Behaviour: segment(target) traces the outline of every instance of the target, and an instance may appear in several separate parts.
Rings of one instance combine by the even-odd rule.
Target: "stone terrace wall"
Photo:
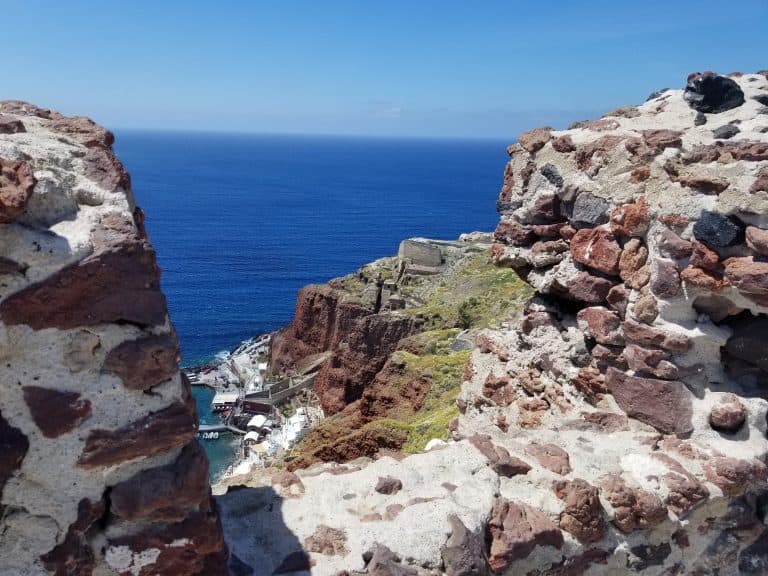
[[[21,102],[0,101],[0,495],[0,571],[5,576],[175,575],[225,575],[227,554],[216,507],[210,496],[207,459],[196,439],[195,405],[188,384],[178,372],[179,349],[159,284],[160,271],[130,191],[130,178],[111,150],[113,135],[86,118],[71,118]]]

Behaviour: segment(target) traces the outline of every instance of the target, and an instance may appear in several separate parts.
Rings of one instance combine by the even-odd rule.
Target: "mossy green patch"
[[[457,264],[452,274],[448,274],[440,283],[424,290],[424,305],[409,309],[405,312],[425,318],[428,327],[438,328],[457,327],[462,329],[485,328],[495,325],[509,317],[531,295],[531,288],[517,276],[513,270],[494,266],[486,254],[477,254],[466,258]]]

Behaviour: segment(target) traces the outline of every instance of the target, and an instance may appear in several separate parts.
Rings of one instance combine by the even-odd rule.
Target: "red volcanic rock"
[[[93,253],[42,281],[13,294],[0,303],[0,316],[7,325],[26,324],[36,330],[53,327],[64,329],[108,323],[126,322],[143,326],[154,326],[164,324],[166,316],[166,302],[159,285],[159,270],[156,263],[155,252],[133,223],[121,220],[104,222],[92,233]]]
[[[712,292],[717,292],[730,285],[729,281],[716,273],[690,266],[687,266],[680,274],[681,280],[687,284],[693,286]]]
[[[180,354],[178,342],[174,334],[149,335],[135,340],[125,341],[110,351],[101,370],[112,373],[120,377],[126,387],[132,390],[147,390],[172,378],[178,371],[178,363],[180,359]]]
[[[560,518],[560,528],[572,534],[581,544],[588,544],[601,540],[606,530],[602,507],[599,500],[597,488],[581,479],[576,479],[572,481],[559,481],[554,483],[554,491],[557,497],[565,502],[565,506]]]
[[[750,460],[739,459],[730,457],[714,457],[705,462],[703,466],[705,475],[709,481],[718,486],[727,496],[741,496],[751,485],[758,485],[765,482],[767,473],[765,464],[756,459]]]
[[[768,256],[768,230],[765,230],[751,226],[746,228],[746,240],[747,244],[753,251],[762,256]]]
[[[29,164],[23,161],[14,161],[0,158],[0,224],[12,223],[23,211],[33,191],[36,182]]]
[[[84,159],[86,171],[85,172],[86,177],[96,182],[109,191],[112,192],[120,188],[124,190],[130,190],[131,186],[130,176],[122,164],[117,158],[111,148],[90,148],[85,154]]]
[[[272,476],[271,481],[272,486],[276,486],[281,496],[286,497],[300,497],[305,491],[304,485],[299,476],[293,472],[286,470],[284,470]]]
[[[0,514],[2,514],[2,493],[4,486],[7,481],[21,466],[23,460],[29,448],[29,442],[26,436],[18,429],[10,425],[0,413]]]
[[[582,413],[582,417],[585,422],[595,426],[599,431],[608,433],[628,430],[628,420],[626,416],[619,414],[607,412],[590,412],[586,413]]]
[[[109,131],[99,125],[89,118],[80,116],[68,117],[60,116],[48,125],[53,131],[61,133],[71,137],[88,148],[97,147],[110,147],[114,142],[114,135]]]
[[[614,509],[614,524],[624,533],[651,528],[663,522],[667,517],[667,511],[666,507],[659,497],[652,493],[641,489],[628,487],[620,475],[610,474],[603,479],[601,486],[603,495]]]
[[[709,422],[712,428],[716,430],[728,432],[736,432],[745,424],[747,415],[746,410],[742,403],[737,400],[734,400],[729,402],[725,402],[712,408],[709,417]]]
[[[673,334],[663,330],[654,328],[634,321],[630,319],[626,319],[622,324],[622,329],[626,339],[643,345],[652,346],[657,346],[671,351],[680,352],[686,352],[690,347],[690,341],[687,336],[678,334]]]
[[[30,116],[48,119],[55,117],[57,118],[62,117],[59,113],[51,111],[23,101],[17,100],[0,100],[0,113],[4,113],[25,116]]]
[[[509,406],[516,398],[516,394],[510,383],[509,376],[503,375],[498,377],[491,373],[489,373],[484,382],[482,392],[484,396],[490,399],[498,406]]]
[[[489,436],[485,435],[474,435],[468,438],[470,443],[482,453],[488,460],[491,467],[497,474],[507,477],[511,477],[529,472],[532,467],[517,457],[511,456],[505,448],[493,444]]]
[[[598,343],[591,351],[592,361],[591,365],[595,367],[600,371],[604,371],[608,366],[612,366],[623,369],[626,369],[626,363],[621,355],[622,348],[617,346],[605,346]]]
[[[759,295],[768,295],[768,262],[763,262],[755,261],[753,257],[749,256],[750,257],[730,258],[725,261],[725,278],[741,292]]]
[[[597,368],[589,367],[585,367],[580,369],[578,374],[571,382],[575,388],[585,396],[587,401],[595,405],[608,391],[604,382],[604,377]]]
[[[675,232],[665,227],[659,235],[658,242],[661,253],[669,257],[678,259],[687,257],[691,254],[693,247],[692,243],[679,237]]]
[[[688,219],[678,214],[664,214],[659,216],[659,220],[666,226],[671,229],[679,232],[685,228],[689,222]]]
[[[527,454],[536,459],[541,466],[557,474],[562,475],[568,474],[571,470],[568,453],[561,448],[553,444],[542,444],[532,443],[527,446],[525,450]]]
[[[0,116],[0,134],[9,134],[20,133],[27,132],[23,124],[20,120],[11,118],[10,117]]]
[[[650,374],[658,378],[672,380],[676,379],[679,374],[677,367],[668,360],[669,354],[663,350],[643,348],[635,344],[628,344],[622,354],[627,363],[628,367],[637,374]]]
[[[696,241],[693,245],[693,249],[689,261],[689,265],[695,267],[710,271],[713,271],[717,269],[719,262],[719,257],[717,253],[709,248],[704,244]]]
[[[352,402],[360,398],[364,389],[371,383],[401,339],[412,334],[415,328],[414,320],[406,316],[388,313],[375,314],[372,309],[357,303],[343,301],[343,293],[327,286],[308,286],[301,290],[298,297],[294,318],[290,326],[273,339],[272,366],[277,373],[293,369],[298,361],[311,355],[327,351],[334,352],[320,369],[315,379],[315,389],[326,413],[336,413]]]
[[[586,228],[578,231],[571,240],[570,248],[572,257],[575,261],[610,275],[617,275],[619,271],[619,260],[621,253],[621,249],[611,231],[603,228],[596,228],[590,229]]]
[[[638,289],[647,284],[650,278],[650,271],[646,264],[648,251],[640,239],[632,238],[624,246],[619,259],[619,275],[630,288]]]
[[[552,146],[555,151],[562,153],[567,153],[572,152],[577,149],[572,140],[571,136],[566,134],[562,136],[557,137],[552,140]]]
[[[90,431],[78,463],[81,467],[88,468],[111,466],[137,458],[147,458],[183,445],[191,441],[197,434],[197,423],[193,405],[176,403],[164,409],[146,416],[122,428],[114,430],[95,429]]]
[[[663,477],[669,491],[665,502],[672,511],[680,517],[683,517],[698,504],[705,500],[709,497],[709,490],[678,462],[663,452],[654,452],[652,456],[666,465],[669,470]]]
[[[539,128],[520,134],[518,140],[520,145],[529,153],[534,153],[543,148],[552,137],[552,128]]]
[[[544,414],[549,410],[550,404],[546,399],[537,397],[531,398],[519,398],[517,402],[518,414],[518,426],[528,429],[540,427],[541,423]]]
[[[654,129],[652,130],[643,130],[642,132],[644,141],[647,146],[653,155],[657,155],[667,148],[682,148],[682,132],[666,129]]]
[[[615,283],[604,278],[593,275],[586,271],[579,271],[572,279],[566,288],[565,296],[573,300],[593,304],[597,304],[605,301],[609,292]]]
[[[593,167],[593,160],[595,156],[605,156],[619,145],[624,138],[620,136],[610,135],[605,135],[590,143],[579,146],[576,151],[576,161],[580,170],[584,171]]]
[[[562,240],[546,241],[535,242],[531,248],[530,260],[534,267],[541,268],[551,266],[561,261],[564,257],[564,253],[568,252],[569,248],[567,243]]]
[[[678,293],[680,285],[680,277],[674,262],[669,260],[655,259],[651,266],[651,273],[650,288],[653,294],[660,298],[672,298]]]
[[[346,545],[347,537],[344,531],[321,524],[317,526],[315,532],[304,541],[304,547],[306,551],[331,556],[343,556],[348,555],[349,551]]]
[[[24,386],[23,391],[24,400],[30,411],[32,418],[45,437],[50,438],[56,438],[74,429],[91,415],[91,402],[86,399],[82,399],[80,393],[63,391],[35,386]]]
[[[763,167],[758,171],[757,176],[755,180],[749,189],[750,193],[756,193],[762,191],[768,192],[768,167]]]
[[[718,194],[729,188],[730,182],[722,178],[699,176],[681,176],[675,179],[681,186],[694,189],[707,194]]]
[[[560,223],[556,223],[554,224],[535,224],[531,225],[531,229],[535,235],[541,238],[559,238],[561,234],[561,230],[564,224]]]
[[[133,566],[118,572],[122,576],[154,576],[160,574],[179,576],[222,575],[226,574],[227,553],[216,511],[216,506],[211,497],[209,505],[202,510],[191,513],[183,522],[149,527],[138,533],[119,537],[109,540],[106,555],[108,563],[112,552],[119,549],[121,554],[129,553],[145,559],[136,570]],[[218,563],[208,562],[211,557],[217,558]]]
[[[57,576],[90,576],[95,566],[95,560],[94,551],[86,540],[85,533],[92,525],[104,515],[105,505],[103,501],[96,502],[83,498],[78,505],[78,513],[76,521],[70,525],[63,541],[40,558],[47,570]]]
[[[526,504],[499,499],[494,506],[490,518],[487,531],[490,541],[488,560],[490,568],[496,573],[503,573],[517,560],[527,557],[536,546],[552,546],[560,550],[563,544],[562,532],[544,513]]]
[[[623,318],[624,317],[629,300],[629,291],[625,285],[620,284],[611,288],[606,298],[608,304],[612,308]]]
[[[726,154],[735,160],[756,161],[768,160],[768,142],[724,142],[720,141],[713,144],[696,146],[691,150],[686,152],[682,157],[683,162],[687,164],[703,163],[707,163],[716,161]]]
[[[111,512],[117,516],[126,520],[152,520],[179,521],[184,519],[190,511],[197,508],[209,498],[208,465],[205,453],[197,441],[193,441],[185,447],[174,462],[165,466],[142,471],[125,481],[114,486],[110,495]]]
[[[492,336],[485,332],[481,332],[475,339],[475,345],[477,346],[481,353],[490,353],[495,355],[503,362],[507,362],[509,359],[509,352],[506,346],[492,337]]]
[[[536,236],[530,226],[523,225],[512,219],[502,219],[499,223],[494,233],[494,238],[498,241],[509,245],[518,246],[528,246],[536,240]]]
[[[622,345],[624,341],[620,328],[621,322],[620,318],[614,313],[602,307],[590,307],[582,309],[578,312],[577,317],[580,329],[600,343],[608,345]]]
[[[649,221],[648,205],[644,197],[640,197],[635,203],[621,205],[611,212],[610,223],[611,229],[615,235],[629,237],[638,236],[643,236],[648,229]]]
[[[560,222],[563,220],[560,210],[560,199],[555,194],[542,194],[536,198],[531,209],[531,215],[535,222],[539,223]]]
[[[664,434],[688,434],[694,429],[691,422],[692,412],[692,402],[690,393],[681,382],[629,376],[613,368],[608,368],[606,375],[606,384],[620,408],[629,416],[652,426]]]
[[[650,166],[639,166],[631,171],[629,182],[632,183],[640,183],[645,181],[649,179],[651,175],[651,170]]]
[[[402,489],[403,485],[401,480],[390,476],[380,477],[375,488],[375,491],[381,494],[390,495],[397,493]]]

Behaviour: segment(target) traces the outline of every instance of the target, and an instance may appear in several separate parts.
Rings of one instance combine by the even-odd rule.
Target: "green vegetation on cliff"
[[[290,468],[305,467],[319,460],[343,462],[361,456],[373,456],[382,448],[395,449],[407,454],[421,452],[431,439],[448,439],[450,422],[459,415],[456,403],[476,332],[510,318],[529,297],[531,290],[512,270],[494,267],[485,252],[465,255],[439,275],[418,277],[399,287],[400,294],[409,304],[402,313],[423,319],[423,331],[404,339],[359,399],[340,412],[325,419],[294,449]],[[332,287],[346,291],[350,298],[359,299],[368,286],[355,274],[331,281]],[[383,259],[363,268],[367,277],[385,277],[379,272],[392,270],[393,259]]]

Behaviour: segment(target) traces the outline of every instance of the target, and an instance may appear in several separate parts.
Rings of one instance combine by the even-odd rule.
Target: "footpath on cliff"
[[[332,418],[305,441],[284,471],[230,479],[217,498],[237,574],[279,573],[409,575],[525,574],[531,576],[597,574],[768,574],[766,459],[768,292],[768,73],[723,75],[691,74],[684,90],[661,90],[639,106],[628,106],[560,131],[544,127],[524,134],[510,148],[497,208],[501,215],[489,256],[499,271],[515,272],[536,291],[532,297],[474,335],[472,346],[463,351],[458,327],[434,326],[445,338],[421,326],[414,338],[407,312],[378,308],[384,285],[375,274],[348,277],[326,287],[311,287],[301,292],[293,324],[275,340],[272,361],[285,368],[317,353],[333,353],[316,388]],[[425,437],[440,431],[415,426],[407,407],[418,406],[424,390],[439,382],[434,369],[461,352],[466,356],[455,401],[456,418],[444,419],[446,441],[425,445]],[[467,300],[457,284],[421,303],[423,320],[429,307]],[[368,298],[364,314],[338,293]],[[270,530],[274,523],[283,526],[292,539]],[[467,306],[496,305],[506,297]]]

